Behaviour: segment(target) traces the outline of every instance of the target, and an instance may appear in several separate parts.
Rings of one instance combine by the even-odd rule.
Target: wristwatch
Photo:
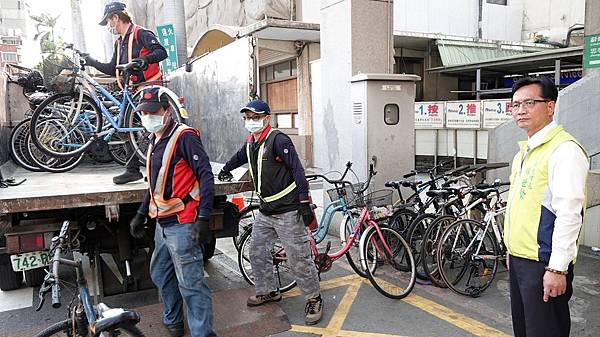
[[[547,266],[546,265],[545,270],[548,271],[552,273],[563,275],[567,275],[568,273],[568,271],[564,270],[566,271],[560,271],[550,268]]]

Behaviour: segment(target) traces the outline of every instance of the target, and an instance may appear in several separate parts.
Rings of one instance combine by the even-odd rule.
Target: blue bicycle
[[[63,336],[95,336],[104,337],[121,336],[144,337],[144,335],[135,325],[141,320],[138,313],[120,308],[110,308],[103,303],[93,306],[81,262],[64,258],[61,255],[78,249],[78,241],[76,236],[72,237],[69,231],[69,221],[64,221],[59,235],[53,238],[50,252],[52,259],[49,271],[39,291],[39,303],[36,311],[40,310],[44,303],[44,295],[50,291],[52,295],[52,308],[61,308],[61,281],[58,271],[61,264],[73,267],[76,272],[77,294],[68,306],[68,319],[53,324],[38,334],[37,337]]]
[[[84,54],[69,45],[68,48],[72,49],[74,62],[65,57],[67,65],[56,68],[54,79],[48,79],[55,94],[39,105],[32,115],[30,126],[31,141],[43,152],[53,157],[72,157],[85,153],[95,141],[104,141],[113,147],[126,145],[130,157],[135,153],[141,160],[145,160],[149,133],[142,127],[140,115],[135,109],[141,97],[141,90],[133,91],[129,79],[133,71],[141,70],[141,64],[133,62],[116,66],[123,75],[124,89],[116,94],[112,94],[85,72]],[[173,119],[179,122],[188,117],[187,112],[179,100],[178,96],[166,87],[150,82],[138,84],[133,88],[148,87],[155,87],[168,96],[169,103]]]

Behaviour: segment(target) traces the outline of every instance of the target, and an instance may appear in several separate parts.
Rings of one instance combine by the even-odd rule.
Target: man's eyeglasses
[[[256,115],[251,117],[243,116],[242,119],[246,121],[247,121],[251,120],[256,122],[257,121],[261,120],[264,116],[258,115]]]
[[[510,106],[513,112],[515,112],[522,108],[526,108],[529,109],[533,108],[536,103],[543,102],[548,102],[551,100],[537,99],[529,99],[531,100],[526,100],[522,102],[511,102]]]

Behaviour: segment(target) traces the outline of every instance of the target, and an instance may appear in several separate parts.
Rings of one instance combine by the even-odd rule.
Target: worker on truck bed
[[[275,301],[280,301],[282,297],[274,281],[272,251],[275,240],[279,238],[286,252],[294,276],[307,302],[305,308],[305,324],[312,325],[318,323],[322,316],[323,300],[321,296],[317,271],[311,255],[310,240],[305,226],[309,226],[315,218],[309,198],[309,187],[303,168],[291,139],[287,135],[270,127],[270,109],[267,103],[261,100],[253,100],[241,109],[246,128],[250,133],[246,143],[225,165],[218,176],[219,180],[231,180],[232,176],[230,171],[248,162],[253,182],[260,200],[259,212],[254,222],[250,247],[250,260],[254,276],[256,295],[248,298],[247,305],[252,307]]]
[[[85,58],[86,64],[91,66],[108,75],[115,76],[120,87],[123,88],[123,81],[122,74],[116,69],[116,65],[129,63],[133,61],[139,62],[142,70],[133,72],[129,79],[131,85],[145,82],[162,81],[161,71],[158,63],[168,57],[167,53],[153,32],[138,25],[133,24],[130,16],[125,9],[126,5],[120,2],[111,2],[106,5],[102,19],[99,24],[103,26],[108,26],[109,31],[115,35],[119,35],[115,43],[115,50],[111,60],[107,63],[102,63],[87,55]],[[141,163],[135,154],[127,147],[129,159],[124,173],[113,178],[114,184],[122,184],[138,180],[143,177],[140,169]]]
[[[151,278],[159,290],[164,307],[163,314],[163,323],[173,337],[184,336],[183,303],[186,303],[188,324],[192,337],[216,336],[212,329],[212,299],[204,277],[203,264],[203,253],[201,245],[213,241],[213,235],[209,228],[209,221],[213,207],[214,187],[214,179],[209,159],[203,147],[199,133],[196,129],[175,122],[172,118],[167,96],[160,88],[147,88],[142,90],[142,98],[137,110],[142,114],[141,121],[145,129],[152,133],[148,150],[147,171],[149,190],[136,215],[130,223],[130,233],[137,238],[143,237],[147,215],[156,220],[156,228],[154,236],[155,246],[150,265]]]

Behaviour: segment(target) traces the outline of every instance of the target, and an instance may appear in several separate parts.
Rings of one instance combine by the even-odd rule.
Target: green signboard
[[[167,24],[165,25],[157,26],[157,30],[159,41],[164,48],[166,49],[168,56],[166,59],[160,62],[163,73],[168,73],[178,68],[178,61],[177,54],[176,39],[174,31],[174,28],[172,24]]]
[[[600,67],[600,35],[592,35],[588,36],[585,36],[584,57],[583,68],[593,68]]]

